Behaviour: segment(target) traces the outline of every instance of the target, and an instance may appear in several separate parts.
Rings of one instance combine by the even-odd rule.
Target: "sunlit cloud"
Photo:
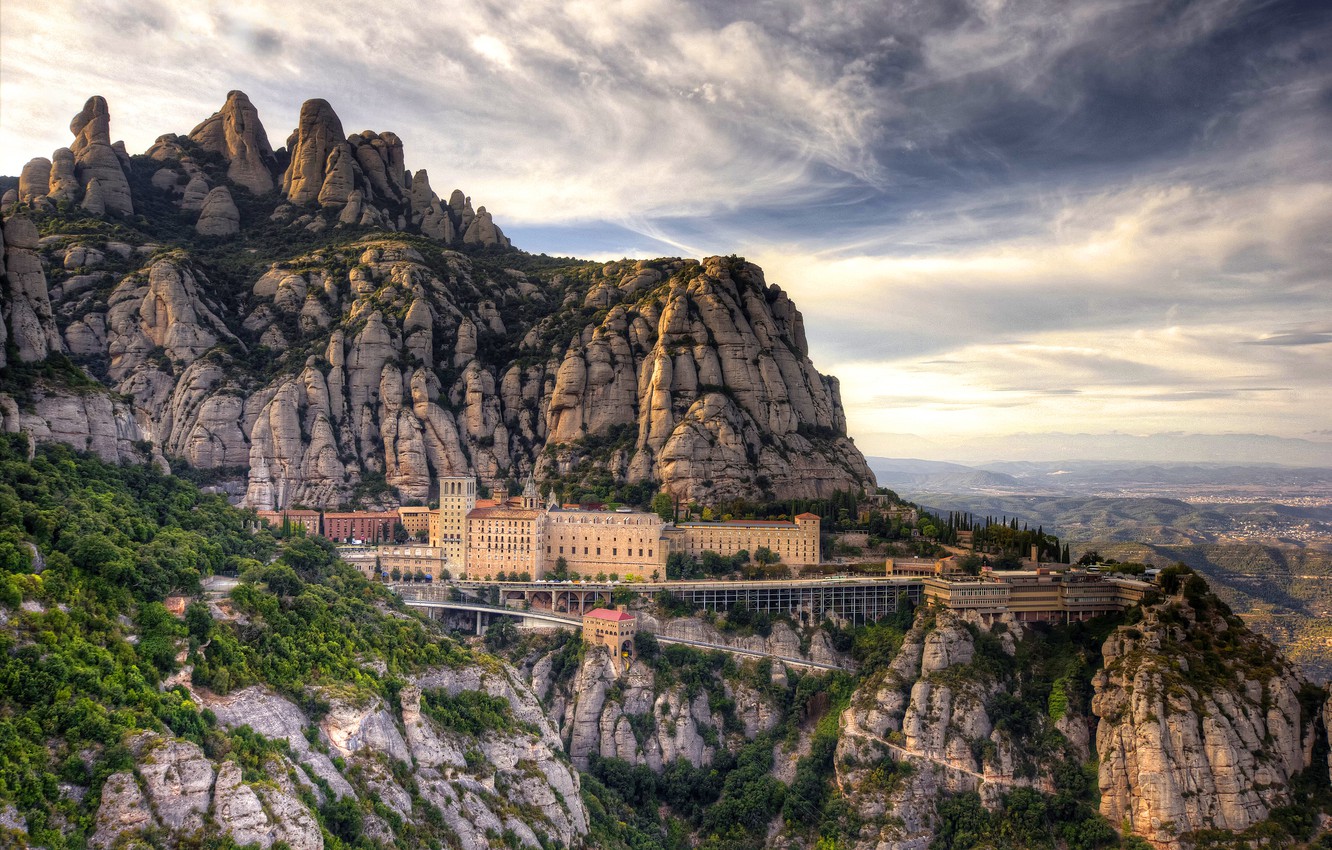
[[[308,0],[176,3],[101,0],[7,0],[0,8],[0,173],[16,174],[27,160],[69,143],[68,120],[93,93],[110,100],[113,137],[142,152],[160,133],[189,131],[237,87],[251,95],[276,147],[283,144],[306,97],[330,99],[348,130],[392,130],[404,139],[408,168],[426,168],[441,195],[458,186],[490,210],[520,248],[597,259],[739,253],[760,264],[802,307],[815,364],[840,377],[852,427],[864,447],[912,430],[935,438],[1005,432],[1215,430],[1296,435],[1326,432],[1328,343],[1332,341],[1332,161],[1325,141],[1332,136],[1332,10],[1279,2],[1122,3],[1116,0],[897,4],[779,0],[757,4],[662,0],[464,0],[444,6],[386,1],[367,14],[337,15]]]

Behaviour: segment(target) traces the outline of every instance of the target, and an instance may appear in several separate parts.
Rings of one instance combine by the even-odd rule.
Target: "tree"
[[[503,649],[513,644],[518,638],[517,628],[512,618],[505,616],[498,617],[486,630],[485,641],[488,648],[494,651]]]
[[[390,576],[393,581],[397,581],[401,580],[402,576],[401,570],[396,566],[390,571]]]
[[[653,499],[651,506],[651,510],[661,517],[663,521],[668,522],[672,521],[673,517],[674,507],[670,494],[663,492],[659,492]]]
[[[211,635],[214,621],[206,604],[199,602],[193,602],[186,608],[185,615],[186,624],[190,637],[201,644],[206,643]]]
[[[779,556],[766,546],[759,546],[754,554],[754,561],[762,566],[766,566],[774,564],[780,560]]]
[[[569,577],[568,562],[562,555],[556,559],[553,577],[560,580],[564,580]]]

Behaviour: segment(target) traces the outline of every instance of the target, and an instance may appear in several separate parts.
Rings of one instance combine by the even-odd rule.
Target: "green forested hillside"
[[[323,541],[296,539],[281,547],[265,532],[254,535],[243,526],[248,516],[188,483],[141,466],[113,467],[60,446],[42,446],[29,461],[26,440],[8,435],[0,441],[0,618],[0,804],[14,805],[27,822],[32,840],[49,848],[81,846],[91,831],[102,784],[109,775],[135,765],[126,741],[136,729],[167,733],[197,743],[214,759],[233,753],[243,764],[262,763],[261,751],[278,745],[240,732],[225,733],[191,702],[185,687],[163,688],[161,683],[185,661],[194,665],[194,681],[220,693],[254,682],[264,682],[317,713],[305,684],[335,684],[388,698],[397,692],[401,674],[428,665],[464,662],[470,655],[452,641],[429,635],[418,618],[384,615],[393,598],[338,561]],[[237,572],[244,580],[232,597],[236,620],[216,623],[205,604],[191,604],[182,623],[161,603],[171,592],[197,593],[202,576]],[[327,835],[329,846],[339,846],[336,829]],[[382,673],[365,661],[382,659]]]

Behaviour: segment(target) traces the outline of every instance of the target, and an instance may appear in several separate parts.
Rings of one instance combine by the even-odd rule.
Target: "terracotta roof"
[[[794,519],[808,519],[821,520],[820,516],[809,512],[805,512],[797,515]]]
[[[634,616],[622,611],[615,611],[603,608],[599,608],[585,614],[585,618],[593,618],[612,621],[622,621],[635,620]]]

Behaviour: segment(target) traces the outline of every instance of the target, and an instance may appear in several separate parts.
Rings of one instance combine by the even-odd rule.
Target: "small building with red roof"
[[[617,669],[625,671],[636,656],[635,641],[637,622],[636,616],[624,611],[604,608],[597,608],[583,616],[583,638],[585,643],[595,646],[604,646],[610,651],[612,658],[617,660]]]

